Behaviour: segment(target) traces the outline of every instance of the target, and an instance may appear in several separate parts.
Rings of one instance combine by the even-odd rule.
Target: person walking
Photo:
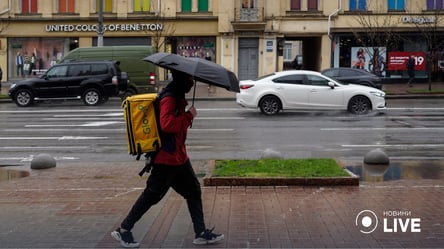
[[[17,76],[18,76],[22,75],[20,76],[24,77],[24,59],[20,52],[17,52],[16,61]]]
[[[414,80],[415,74],[414,65],[415,67],[415,56],[413,55],[411,55],[406,64],[407,71],[408,77],[409,75],[408,86],[411,88]]]
[[[203,212],[201,187],[190,162],[186,149],[185,142],[187,135],[187,131],[197,114],[196,110],[193,105],[186,111],[185,109],[188,104],[185,98],[185,94],[191,90],[194,84],[194,78],[190,75],[173,70],[172,73],[173,80],[161,91],[168,91],[160,101],[160,113],[159,117],[161,129],[168,136],[172,138],[162,142],[162,148],[155,157],[151,172],[147,180],[146,186],[144,190],[133,205],[127,216],[121,223],[120,227],[110,234],[115,240],[119,241],[122,247],[138,247],[139,243],[134,239],[131,231],[136,223],[149,209],[153,205],[160,201],[171,187],[179,194],[185,198],[191,218],[195,235],[193,242],[195,244],[213,244],[223,239],[225,235],[213,233],[213,229],[208,229],[205,225]]]
[[[30,59],[30,62],[29,75],[34,74],[32,75],[36,75],[35,71],[36,67],[36,57],[35,53],[32,53],[32,55]]]

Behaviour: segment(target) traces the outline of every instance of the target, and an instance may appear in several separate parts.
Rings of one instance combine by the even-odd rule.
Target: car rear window
[[[91,67],[91,75],[95,75],[106,74],[108,73],[108,66],[104,64],[92,64]]]

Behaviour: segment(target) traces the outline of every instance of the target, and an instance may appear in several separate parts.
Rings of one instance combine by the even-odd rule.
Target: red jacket
[[[160,150],[155,159],[155,164],[176,165],[181,165],[188,161],[189,159],[186,149],[185,143],[188,128],[192,123],[193,117],[191,113],[185,112],[185,108],[188,104],[185,98],[178,99],[178,104],[173,96],[166,96],[161,99],[160,104],[160,125],[163,132],[173,134],[175,141],[175,147],[174,152],[168,152],[162,149]]]

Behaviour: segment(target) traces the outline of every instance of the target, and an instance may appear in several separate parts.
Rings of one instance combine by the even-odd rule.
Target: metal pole
[[[97,32],[98,36],[97,43],[97,47],[102,47],[103,45],[103,36],[104,32],[103,25],[103,0],[99,0],[99,6],[98,19],[98,23]]]

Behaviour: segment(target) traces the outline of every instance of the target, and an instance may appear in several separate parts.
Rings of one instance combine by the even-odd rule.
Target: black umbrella
[[[172,70],[175,70],[186,73],[193,76],[195,80],[219,87],[221,87],[233,92],[239,92],[239,81],[234,73],[220,65],[204,59],[198,58],[189,58],[173,54],[161,52],[162,53],[156,53],[146,57],[143,60],[150,62],[160,67]]]

